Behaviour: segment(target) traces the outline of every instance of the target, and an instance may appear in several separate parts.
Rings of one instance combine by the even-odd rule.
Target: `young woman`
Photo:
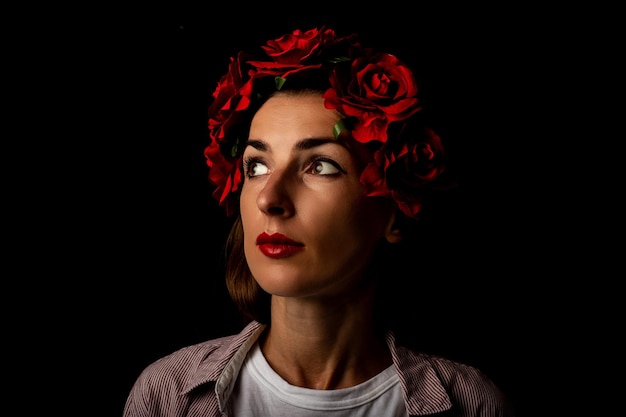
[[[139,376],[126,402],[125,417],[224,416],[403,416],[422,415],[471,416],[513,416],[512,409],[500,390],[480,370],[451,360],[418,352],[400,344],[390,324],[393,314],[393,277],[398,274],[399,254],[393,255],[421,211],[428,188],[436,185],[444,171],[442,139],[423,123],[417,85],[411,70],[394,56],[363,47],[355,36],[338,37],[331,28],[318,28],[287,34],[264,45],[262,57],[241,53],[231,60],[229,69],[219,82],[209,112],[210,143],[205,152],[215,196],[235,220],[227,245],[227,288],[248,322],[240,333],[180,349],[148,366]]]

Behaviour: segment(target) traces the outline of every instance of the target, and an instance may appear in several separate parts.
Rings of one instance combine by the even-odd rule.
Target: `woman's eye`
[[[316,175],[333,175],[339,173],[339,169],[331,162],[321,160],[317,160],[312,163],[306,172]]]
[[[247,176],[252,177],[258,176],[260,175],[264,175],[268,173],[268,169],[267,166],[257,161],[255,161],[248,164],[247,169]]]

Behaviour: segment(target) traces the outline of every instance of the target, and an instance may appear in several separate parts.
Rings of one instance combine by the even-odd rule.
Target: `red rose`
[[[209,170],[209,181],[216,186],[213,195],[221,205],[226,205],[228,213],[234,211],[226,199],[231,193],[237,191],[242,180],[240,169],[240,158],[237,151],[237,141],[241,139],[228,134],[229,129],[240,124],[241,120],[240,114],[250,106],[253,89],[251,72],[245,74],[242,69],[243,57],[241,52],[236,58],[231,58],[228,71],[220,80],[216,89],[213,93],[214,100],[209,109],[209,116],[208,125],[211,142],[205,149],[204,153]]]
[[[367,50],[365,55],[357,58],[353,61],[349,78],[336,69],[331,75],[330,81],[332,86],[324,95],[326,106],[331,109],[336,109],[344,115],[355,117],[357,122],[352,131],[353,137],[358,141],[363,143],[375,140],[385,143],[387,139],[387,130],[389,123],[404,120],[420,110],[417,96],[418,88],[412,72],[408,67],[394,56],[386,53],[377,53]]]
[[[212,194],[215,199],[218,200],[220,205],[225,205],[228,216],[234,212],[234,208],[228,199],[233,192],[237,191],[243,179],[241,171],[239,167],[241,163],[241,158],[231,159],[225,157],[220,149],[220,143],[213,139],[210,144],[205,148],[204,152],[209,170],[209,181],[216,186]]]
[[[253,88],[251,74],[244,74],[241,67],[242,59],[242,54],[239,54],[237,58],[232,58],[227,73],[220,80],[216,89],[213,93],[214,100],[209,109],[209,119],[208,124],[210,137],[215,140],[223,140],[225,137],[225,131],[237,121],[232,119],[235,112],[247,109],[250,105]]]
[[[443,159],[444,149],[441,139],[432,129],[424,129],[422,137],[412,140],[402,139],[395,148],[390,142],[384,145],[374,153],[374,160],[370,162],[361,175],[360,180],[364,187],[367,196],[390,196],[395,199],[400,209],[407,215],[413,217],[419,212],[422,206],[422,197],[418,189],[434,180],[441,175],[444,169]]]
[[[296,30],[277,39],[268,41],[266,45],[262,46],[263,49],[276,63],[288,65],[298,64],[304,62],[319,49],[323,47],[328,43],[336,39],[336,33],[331,29],[319,29],[315,28],[304,32],[300,30]]]
[[[343,44],[347,46],[356,46],[352,41],[355,36],[337,37],[333,29],[315,28],[304,32],[296,30],[277,39],[268,41],[262,48],[271,59],[267,61],[250,60],[250,64],[257,68],[257,76],[271,75],[286,78],[290,75],[301,71],[320,68],[326,63],[326,59],[341,58],[330,54],[337,52],[333,46]]]

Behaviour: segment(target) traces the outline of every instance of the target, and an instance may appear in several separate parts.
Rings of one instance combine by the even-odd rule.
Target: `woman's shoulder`
[[[230,346],[237,335],[227,335],[198,343],[182,347],[156,360],[148,365],[141,373],[140,378],[162,380],[163,378],[172,379],[178,379],[201,368],[206,368],[215,360],[216,356],[221,356],[228,346]]]
[[[482,370],[475,366],[434,353],[425,352],[410,348],[402,347],[398,347],[398,355],[404,367],[411,367],[428,369],[432,369],[439,380],[447,385],[452,384],[465,384],[475,387],[485,387],[490,390],[495,387],[494,383]]]
[[[251,336],[259,326],[257,323],[250,323],[240,333],[222,336],[180,348],[158,359],[147,366],[139,376],[139,380],[160,384],[166,381],[192,384],[199,380],[207,381],[216,380],[219,375],[230,359],[235,353]]]
[[[424,402],[424,398],[419,398],[421,392],[429,392],[432,397],[436,397],[439,404],[456,404],[464,410],[474,410],[483,409],[497,411],[492,415],[499,415],[508,416],[513,415],[511,404],[506,396],[490,377],[479,368],[463,362],[433,353],[429,353],[406,347],[398,346],[396,351],[398,370],[409,394],[416,402]]]

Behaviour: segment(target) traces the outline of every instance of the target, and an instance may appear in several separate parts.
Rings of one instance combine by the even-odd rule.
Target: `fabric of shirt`
[[[150,364],[140,373],[129,394],[123,412],[123,417],[245,417],[231,414],[230,401],[242,365],[251,349],[266,326],[253,320],[238,334],[214,339],[182,348]],[[479,370],[471,366],[436,356],[415,351],[397,344],[393,333],[389,332],[386,337],[395,370],[399,377],[406,409],[410,416],[426,416],[440,413],[448,417],[513,417],[514,413],[507,399],[495,384]]]
[[[396,417],[407,417],[398,375],[392,365],[374,377],[353,387],[331,390],[310,389],[291,385],[273,370],[265,358],[257,342],[249,353],[240,371],[231,399],[233,415],[251,417],[320,417],[362,417],[373,416]]]

